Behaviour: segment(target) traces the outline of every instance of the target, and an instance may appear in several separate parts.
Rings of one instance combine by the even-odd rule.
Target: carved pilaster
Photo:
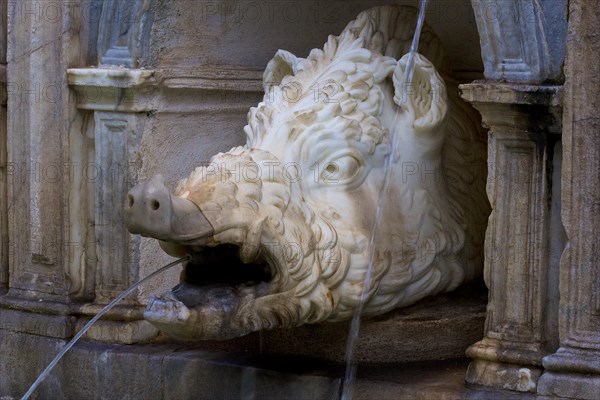
[[[69,82],[73,89],[73,98],[85,119],[79,131],[73,133],[82,153],[73,155],[84,168],[76,171],[78,206],[81,210],[79,215],[90,220],[89,224],[79,224],[82,228],[78,234],[94,247],[82,246],[85,263],[80,270],[74,272],[84,284],[82,288],[92,293],[94,302],[86,304],[77,312],[86,316],[92,315],[139,279],[139,246],[140,238],[130,235],[123,223],[122,211],[127,192],[137,181],[137,175],[141,166],[141,158],[138,151],[147,117],[145,111],[150,111],[148,95],[154,91],[153,71],[114,69],[68,69]],[[125,304],[110,320],[99,320],[86,335],[95,340],[130,343],[145,340],[157,334],[157,330],[141,318],[142,307],[134,295],[121,302]],[[86,320],[78,320],[76,326],[81,327]]]
[[[600,392],[600,119],[598,112],[600,105],[600,70],[598,62],[600,51],[598,40],[600,33],[600,3],[577,0],[572,0],[570,4],[567,58],[565,64],[565,93],[563,123],[563,137],[564,157],[563,161],[562,216],[568,239],[568,243],[562,255],[560,267],[560,310],[559,314],[560,346],[557,352],[544,358],[543,363],[546,370],[540,380],[539,394],[550,397],[564,397],[582,399],[597,399]]]
[[[0,250],[0,295],[4,294],[8,289],[9,275],[9,253],[8,230],[8,215],[7,182],[8,178],[7,147],[7,118],[6,89],[6,64],[0,64],[0,158]]]
[[[8,212],[8,233],[10,253],[10,266],[9,291],[12,295],[40,299],[67,301],[71,284],[65,273],[69,262],[65,248],[68,242],[69,228],[65,222],[69,207],[67,195],[70,183],[68,178],[69,158],[69,126],[77,112],[69,101],[67,80],[64,71],[70,66],[76,66],[80,55],[77,14],[69,12],[73,8],[60,3],[55,6],[56,12],[51,19],[45,14],[42,2],[8,2],[7,90],[8,118],[7,174],[8,178],[7,196],[10,206]],[[78,1],[73,1],[68,4],[74,6]]]
[[[493,210],[489,220],[486,236],[485,279],[489,289],[489,299],[484,339],[467,349],[467,355],[474,359],[467,372],[467,382],[520,391],[535,392],[538,379],[542,371],[541,360],[550,351],[555,340],[555,328],[548,323],[548,315],[556,305],[547,293],[553,281],[550,276],[557,272],[556,259],[552,257],[550,233],[554,229],[551,216],[552,168],[554,145],[558,124],[555,118],[558,87],[540,87],[483,82],[461,86],[462,96],[481,112],[484,124],[489,128],[488,169],[488,194]]]
[[[7,189],[7,122],[6,84],[7,82],[6,75],[6,63],[7,5],[6,1],[0,0],[0,239],[0,295],[4,294],[8,288],[8,273],[9,269],[8,248],[8,212]]]
[[[134,114],[103,112],[95,112],[94,116],[95,120],[95,164],[97,171],[95,190],[95,233],[97,248],[96,300],[108,302],[139,279],[136,253],[139,251],[139,238],[129,234],[123,222],[122,208],[129,188],[136,184],[139,159],[137,153],[143,130],[144,117]]]

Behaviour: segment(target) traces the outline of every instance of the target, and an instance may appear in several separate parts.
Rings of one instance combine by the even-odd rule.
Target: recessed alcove
[[[91,297],[98,303],[106,302],[127,286],[170,260],[153,239],[132,237],[123,228],[121,211],[113,206],[137,182],[159,173],[165,177],[167,187],[172,189],[177,181],[218,152],[243,144],[243,129],[248,108],[256,104],[262,96],[262,70],[280,47],[305,57],[311,49],[322,46],[329,34],[336,34],[361,11],[372,6],[371,1],[274,3],[200,3],[191,8],[188,1],[160,2],[138,21],[135,31],[148,43],[144,45],[120,37],[121,49],[110,54],[124,54],[126,61],[103,56],[106,44],[116,42],[108,36],[123,30],[101,26],[109,21],[101,16],[94,19],[99,24],[89,26],[90,64],[99,64],[91,68],[70,68],[68,74],[73,98],[85,122],[87,140],[73,147],[74,155],[87,154],[82,164],[96,164],[102,169],[117,171],[110,180],[92,181],[86,178],[86,170],[78,171],[88,185],[88,197],[75,196],[81,189],[75,186],[73,196],[82,211],[78,215],[96,222],[84,229],[100,244],[94,254],[85,254],[88,289],[74,296],[85,303]],[[372,364],[462,358],[466,348],[482,337],[487,299],[484,282],[479,279],[464,289],[424,300],[405,310],[397,310],[380,317],[365,320],[358,360]],[[194,348],[219,349],[276,355],[294,355],[343,363],[348,323],[338,323],[303,327],[252,334],[243,339],[195,344]],[[433,1],[428,10],[427,21],[441,40],[459,84],[484,77],[475,16],[469,0]],[[124,324],[135,327],[135,334],[113,335],[101,323],[88,334],[89,338],[106,341],[123,340],[128,343],[147,340],[171,341],[140,321]],[[150,294],[167,290],[179,282],[179,268],[174,268],[161,279],[144,285],[128,303],[138,317]],[[80,308],[87,316],[99,307],[91,305]],[[482,163],[474,173],[486,176],[486,165]],[[132,10],[125,8],[107,11],[130,15]],[[395,336],[397,345],[390,349],[389,342]],[[128,132],[127,144],[118,137]],[[76,215],[73,223],[84,225]],[[123,69],[118,64],[139,67]],[[402,2],[416,7],[416,1]],[[112,281],[114,289],[105,286]],[[121,263],[129,269],[116,267]]]
[[[155,240],[129,235],[121,219],[128,188],[160,172],[169,189],[216,153],[243,144],[247,110],[262,98],[262,70],[280,47],[301,56],[323,45],[329,34],[337,34],[362,10],[380,4],[417,5],[417,1],[336,1],[226,2],[85,0],[62,11],[57,22],[43,1],[24,9],[20,2],[1,2],[0,80],[5,88],[0,115],[0,229],[3,240],[0,256],[0,360],[0,396],[20,396],[66,340],[116,294],[169,260]],[[594,135],[572,135],[573,127],[588,132],[589,113],[578,76],[585,76],[593,49],[580,50],[588,36],[576,36],[581,25],[596,32],[576,0],[566,1],[505,1],[431,0],[426,19],[444,45],[464,99],[476,107],[490,133],[488,163],[478,172],[488,174],[488,194],[494,210],[486,236],[486,276],[461,288],[364,321],[358,359],[366,368],[358,392],[367,397],[409,398],[413,395],[514,398],[524,392],[585,398],[598,387],[597,346],[597,267],[592,256],[598,224],[592,201],[594,194]],[[100,392],[111,398],[237,397],[250,391],[258,396],[328,398],[339,393],[347,323],[313,325],[255,333],[230,341],[193,343],[171,340],[145,321],[142,314],[150,294],[169,289],[179,281],[179,267],[146,286],[100,321],[40,389],[55,398],[97,398]],[[465,375],[472,384],[492,387],[472,393],[461,384]],[[57,183],[48,178],[57,164],[66,177]],[[575,237],[587,246],[565,248],[566,240]],[[566,41],[567,17],[573,25],[572,41]],[[580,61],[562,62],[570,50]],[[48,92],[56,88],[62,95],[48,100]],[[562,88],[566,74],[576,83]],[[462,358],[467,347],[472,363]]]
[[[95,69],[71,69],[69,78],[80,113],[89,112],[87,128],[90,136],[105,121],[122,118],[135,125],[137,140],[128,151],[134,159],[129,160],[124,152],[112,162],[122,166],[118,179],[126,179],[128,186],[160,172],[165,178],[167,187],[171,188],[197,166],[208,162],[211,156],[244,142],[242,128],[246,121],[247,110],[262,98],[262,71],[277,49],[283,48],[299,55],[307,55],[310,49],[322,46],[329,34],[336,34],[362,10],[372,6],[371,2],[285,2],[274,4],[246,2],[217,4],[201,3],[191,7],[188,1],[158,2],[136,23],[140,26],[134,29],[143,40],[129,51],[129,61],[119,63],[143,68],[139,77],[113,70],[119,62],[103,56],[104,44],[115,42],[109,36],[121,30],[102,26],[107,21],[103,13],[132,15],[140,10],[126,8],[105,10],[94,2],[91,10],[97,17],[90,19],[88,64],[99,64]],[[442,41],[459,83],[484,77],[475,18],[469,1],[456,1],[433,1],[428,10],[427,19]],[[130,260],[131,276],[143,276],[150,272],[157,262],[169,259],[154,240],[143,238],[138,242],[120,247],[133,246],[129,254],[121,254],[125,261]],[[149,283],[138,292],[139,299],[143,304],[149,293],[160,291],[156,283]],[[178,280],[178,273],[174,270],[167,273],[161,283],[162,288],[173,286]],[[125,232],[118,235],[100,230],[99,235],[127,240]],[[138,42],[122,38],[119,43],[130,43],[129,48]],[[115,218],[119,218],[119,211],[106,211]],[[113,221],[109,226],[116,230],[119,224]],[[402,3],[417,6],[416,0]],[[105,189],[97,188],[97,195],[102,195]],[[486,174],[485,165],[481,165],[481,174]]]

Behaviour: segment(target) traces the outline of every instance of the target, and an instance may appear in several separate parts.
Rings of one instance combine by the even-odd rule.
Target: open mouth
[[[207,247],[192,255],[192,259],[185,264],[180,283],[172,289],[172,294],[188,307],[204,307],[209,306],[224,311],[236,308],[240,300],[249,296],[254,298],[259,297],[268,291],[269,284],[274,277],[268,262],[259,254],[255,260],[249,263],[244,263],[240,258],[240,247],[233,244],[222,244],[214,247]]]

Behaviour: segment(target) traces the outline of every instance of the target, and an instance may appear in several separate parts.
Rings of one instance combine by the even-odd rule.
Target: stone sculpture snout
[[[212,235],[213,229],[210,223],[195,203],[189,200],[172,195],[164,184],[164,178],[160,175],[156,175],[150,179],[135,186],[128,192],[124,208],[125,223],[129,231],[134,234],[140,234],[144,236],[150,236],[165,241],[184,241],[191,240]]]

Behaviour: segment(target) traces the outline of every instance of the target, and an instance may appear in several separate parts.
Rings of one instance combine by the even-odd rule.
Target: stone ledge
[[[74,346],[40,386],[32,398],[57,399],[78,399],[129,400],[232,399],[248,398],[261,399],[339,399],[344,366],[325,363],[314,359],[286,358],[211,350],[194,350],[179,345],[117,345],[83,341]],[[439,362],[424,362],[359,368],[353,395],[354,400],[378,399],[403,400],[447,399],[482,400],[535,399],[534,395],[464,385],[464,374],[468,360],[462,359]],[[24,334],[17,334],[0,330],[0,357],[3,361],[0,365],[0,399],[19,398],[60,349],[65,341]]]
[[[356,355],[358,362],[369,364],[408,362],[428,360],[440,360],[464,357],[466,348],[482,338],[485,315],[486,299],[480,283],[476,282],[449,293],[427,298],[410,307],[395,310],[379,317],[364,319]],[[189,346],[208,350],[217,348],[243,352],[263,352],[274,356],[289,355],[317,358],[331,362],[344,362],[349,323],[344,323],[307,325],[292,329],[280,329],[262,332],[234,340],[218,342],[210,341],[188,343]],[[5,296],[0,298],[0,305],[14,310],[1,310],[11,322],[3,328],[12,331],[43,335],[50,330],[57,331],[55,325],[67,317],[70,330],[47,336],[62,338],[70,338],[103,306],[95,304],[67,304],[30,301]],[[85,334],[85,339],[129,344],[153,340],[159,332],[142,318],[142,306],[117,305]],[[159,337],[154,341],[169,342],[169,338]]]
[[[551,372],[545,371],[539,381],[539,400],[562,399],[574,399],[597,400],[600,387],[600,376],[598,375],[563,372]]]
[[[539,392],[542,396],[541,399],[554,398],[571,398],[596,400],[600,391],[600,360],[593,349],[561,348],[555,353],[544,357],[543,363],[545,370],[539,381]]]
[[[180,88],[214,90],[225,90],[249,92],[263,92],[263,70],[223,68],[174,68],[172,69],[162,69],[156,71],[157,78],[167,87],[172,88]]]
[[[73,93],[78,108],[83,110],[112,111],[128,113],[151,112],[175,113],[220,112],[226,111],[243,112],[261,100],[263,94],[262,75],[254,70],[228,70],[183,68],[168,70],[152,70],[117,68],[72,68],[67,70],[68,81]]]
[[[0,296],[0,328],[7,331],[24,333],[63,339],[71,338],[94,315],[105,306],[100,304],[69,304],[57,302],[25,300],[9,296]],[[157,329],[143,319],[143,306],[137,306],[117,305],[107,313],[91,327],[84,337],[88,339],[109,342],[130,344],[150,340],[158,335]]]
[[[21,332],[34,335],[45,336],[55,338],[63,338],[72,337],[75,333],[74,329],[75,317],[26,313],[18,311],[6,309],[0,309],[0,329],[7,331],[17,332]]]
[[[71,68],[67,69],[68,85],[75,86],[113,87],[126,88],[137,87],[147,85],[155,85],[154,74],[153,70],[119,68],[120,67],[108,68]]]
[[[415,400],[516,400],[532,400],[536,398],[534,394],[517,392],[505,390],[496,390],[476,385],[465,384],[464,378],[468,360],[461,359],[435,362],[422,362],[382,367],[375,367],[359,368],[358,379],[353,395],[353,400],[394,400],[398,399]]]
[[[557,107],[562,105],[562,86],[551,85],[547,86],[509,83],[482,80],[466,84],[459,85],[461,97],[468,102],[489,103],[495,103],[521,105],[543,105],[551,107]]]
[[[482,125],[487,128],[499,128],[511,130],[516,130],[526,133],[545,132],[559,135],[562,131],[562,118],[563,86],[540,86],[524,84],[516,84],[485,80],[459,85],[460,94],[463,99],[473,105],[482,114]]]
[[[157,336],[160,332],[146,320],[141,320],[124,322],[120,321],[100,320],[93,324],[85,334],[84,338],[102,342],[112,343],[131,344],[147,341]],[[76,325],[76,330],[79,332],[90,319],[78,319]]]
[[[600,376],[600,360],[595,352],[595,349],[588,349],[560,348],[553,354],[548,355],[542,360],[545,368],[550,371],[563,372],[570,372],[584,374],[594,374]]]
[[[41,299],[35,300],[36,299],[23,298],[15,295],[7,294],[0,297],[0,309],[4,308],[29,313],[55,315],[93,316],[101,310],[107,304],[87,303],[70,303],[55,301],[50,301]],[[122,321],[141,320],[143,317],[144,305],[130,305],[121,303],[116,305],[103,316],[103,319],[108,319]]]
[[[161,399],[165,400],[186,399],[235,399],[246,398],[269,399],[334,399],[339,391],[340,379],[330,374],[318,363],[309,363],[296,360],[280,360],[253,358],[243,354],[233,354],[216,351],[182,350],[181,346],[171,345],[134,345],[130,346],[89,342],[79,342],[61,361],[37,390],[38,398],[75,399]],[[20,397],[63,345],[64,341],[0,330],[0,357],[3,361],[0,365],[0,397]]]
[[[427,298],[410,307],[395,310],[378,317],[364,319],[361,328],[361,334],[356,352],[357,361],[368,364],[393,363],[464,358],[466,349],[483,337],[486,303],[485,295],[478,293],[472,285],[458,289],[456,293],[449,293]],[[331,324],[307,325],[292,329],[281,329],[262,332],[261,337],[263,351],[270,354],[298,355],[323,359],[334,362],[344,362],[349,322]]]

